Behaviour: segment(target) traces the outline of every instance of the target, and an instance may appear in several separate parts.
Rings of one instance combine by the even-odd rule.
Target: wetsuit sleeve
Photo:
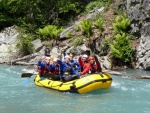
[[[41,62],[40,67],[40,69],[45,69],[46,64],[44,63],[46,62]]]
[[[78,59],[78,61],[81,69],[82,66],[83,68],[84,63],[82,59],[81,58],[80,56]]]
[[[57,61],[60,67],[60,80],[62,78],[63,74],[66,69],[66,67],[65,63],[60,60]]]
[[[83,75],[87,73],[89,71],[90,67],[90,63],[88,63],[86,67],[81,73],[81,75]]]
[[[39,60],[37,64],[37,69],[39,70],[41,67],[41,60]]]
[[[63,62],[60,60],[57,61],[60,66],[60,71],[64,71],[65,66]]]
[[[39,59],[37,66],[40,66],[41,65],[41,61]]]

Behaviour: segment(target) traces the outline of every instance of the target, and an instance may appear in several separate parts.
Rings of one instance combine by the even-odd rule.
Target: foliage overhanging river
[[[149,80],[137,79],[133,79],[117,76],[112,75],[113,79],[113,82],[111,86],[108,90],[99,90],[91,92],[87,94],[76,94],[64,93],[57,91],[35,86],[33,82],[34,77],[30,77],[28,84],[25,85],[21,84],[26,78],[21,78],[21,70],[23,67],[18,66],[14,66],[0,65],[0,113],[149,113],[150,111],[150,103],[149,99],[150,93],[150,82]],[[125,72],[130,75],[150,75],[149,71],[134,70],[127,71],[127,70],[123,72]]]

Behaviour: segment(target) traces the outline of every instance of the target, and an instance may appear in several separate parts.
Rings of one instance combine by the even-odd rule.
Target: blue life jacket
[[[46,63],[42,61],[41,61],[40,65],[40,69],[45,69],[46,65]]]
[[[71,75],[78,75],[78,72],[74,70],[72,66],[68,63],[64,62],[60,60],[58,60],[58,64],[60,65],[60,78],[62,78],[62,77],[67,75],[65,73],[67,72]]]
[[[52,65],[48,65],[48,69],[50,72],[54,72],[55,70],[55,65],[53,63]]]
[[[81,69],[80,64],[75,60],[70,60],[70,64],[74,69],[75,70],[80,71]]]

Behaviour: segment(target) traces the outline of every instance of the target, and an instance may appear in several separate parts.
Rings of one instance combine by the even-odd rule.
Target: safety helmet
[[[88,57],[85,53],[82,57],[88,58],[86,57]]]
[[[58,58],[54,58],[54,60],[52,61],[57,62]]]
[[[50,60],[50,57],[45,57],[45,60]]]
[[[95,58],[93,56],[89,56],[88,60],[91,61],[89,60],[94,60],[95,62]]]
[[[45,53],[50,53],[50,49],[49,48],[45,48]]]

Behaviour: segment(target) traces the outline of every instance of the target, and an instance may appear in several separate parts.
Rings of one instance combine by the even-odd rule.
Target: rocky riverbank
[[[148,0],[126,0],[126,1],[119,4],[113,6],[107,13],[108,13],[106,17],[111,17],[113,16],[112,11],[112,9],[118,7],[118,6],[122,6],[126,7],[128,18],[130,18],[132,31],[139,39],[134,41],[134,44],[136,52],[134,56],[135,56],[136,60],[136,67],[137,69],[141,69],[150,70],[150,50],[149,52],[150,46],[150,38],[150,30],[149,32],[150,26],[150,9],[149,4],[150,6],[150,1]],[[74,22],[74,24],[66,28],[60,33],[59,37],[60,40],[55,41],[55,40],[50,41],[49,43],[51,51],[51,55],[56,58],[58,55],[62,55],[63,52],[69,53],[70,51],[74,51],[75,54],[76,52],[76,57],[83,52],[89,54],[90,52],[95,54],[99,51],[99,47],[102,43],[105,36],[106,35],[111,35],[113,31],[112,29],[112,25],[108,26],[105,26],[105,28],[102,34],[98,35],[96,30],[95,28],[93,32],[95,33],[91,40],[93,44],[94,51],[89,48],[87,44],[85,39],[83,40],[83,44],[74,48],[72,45],[72,41],[75,39],[67,38],[66,37],[67,33],[70,32],[74,37],[78,37],[83,35],[80,33],[76,33],[75,30],[78,25],[82,20],[89,19],[93,19],[104,11],[104,7],[100,7],[100,8],[90,11],[90,13],[85,16],[81,17],[79,17],[79,19]],[[34,52],[35,53],[26,56],[22,56],[18,54],[18,50],[16,46],[17,42],[18,31],[17,30],[17,26],[10,26],[12,27],[5,28],[0,34],[0,63],[4,63],[18,65],[33,65],[37,63],[37,62],[41,57],[44,53],[45,46],[45,42],[43,42],[39,39],[32,41]],[[97,57],[99,58],[99,59],[103,64],[106,69],[111,69],[112,67],[111,60],[108,55],[102,55]]]

